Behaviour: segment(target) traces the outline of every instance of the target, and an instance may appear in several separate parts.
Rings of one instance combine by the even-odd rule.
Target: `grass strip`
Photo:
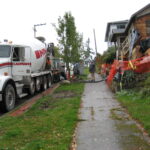
[[[128,112],[130,113],[133,118],[140,122],[145,129],[148,133],[150,136],[150,97],[142,97],[140,92],[139,92],[132,90],[133,91],[127,90],[129,91],[125,91],[119,92],[115,95],[117,95],[117,99],[121,102],[123,106],[127,108]]]
[[[78,119],[78,110],[80,106],[80,102],[84,87],[84,84],[80,83],[75,83],[71,84],[66,84],[62,85],[57,89],[53,95],[47,96],[42,98],[38,100],[36,104],[34,104],[32,108],[24,114],[20,116],[16,117],[5,116],[0,119],[0,150],[68,150],[70,146],[72,138],[73,133]]]

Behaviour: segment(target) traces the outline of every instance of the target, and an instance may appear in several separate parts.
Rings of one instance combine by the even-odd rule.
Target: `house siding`
[[[147,16],[143,16],[141,17],[136,19],[134,23],[135,29],[137,29],[140,34],[141,38],[142,39],[140,40],[145,39],[150,36],[149,35],[147,32],[147,30],[146,21],[150,20],[150,15],[145,15]]]

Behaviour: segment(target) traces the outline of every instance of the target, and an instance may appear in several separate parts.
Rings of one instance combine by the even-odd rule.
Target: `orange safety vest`
[[[46,63],[49,65],[51,64],[51,61],[47,59]]]

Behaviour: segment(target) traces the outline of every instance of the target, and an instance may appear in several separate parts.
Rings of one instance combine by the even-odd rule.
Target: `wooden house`
[[[129,60],[134,59],[141,57],[145,55],[150,55],[150,3],[143,8],[138,11],[132,15],[129,21],[128,21],[124,30],[113,30],[112,35],[107,38],[109,42],[115,43],[116,47],[117,55],[117,59],[125,60]],[[105,38],[106,40],[106,35]]]
[[[146,55],[146,51],[150,48],[150,3],[143,8],[138,11],[132,15],[125,30],[125,35],[127,36],[125,42],[124,40],[124,45],[126,45],[126,47],[124,49],[122,46],[122,58],[125,58],[129,60],[131,59],[135,59],[143,56]]]

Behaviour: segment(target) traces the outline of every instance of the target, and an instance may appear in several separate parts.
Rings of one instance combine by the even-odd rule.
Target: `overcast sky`
[[[83,33],[85,42],[89,37],[91,41],[91,47],[95,50],[94,42],[93,29],[95,29],[98,52],[101,53],[107,49],[107,43],[104,42],[105,34],[106,30],[106,26],[108,22],[123,20],[129,19],[133,13],[134,13],[149,3],[149,0],[0,0],[0,6],[1,4],[0,13],[0,40],[7,39],[12,40],[15,38],[22,38],[24,39],[29,37],[34,36],[33,25],[36,24],[46,23],[46,26],[37,27],[37,36],[45,36],[48,42],[52,42],[57,43],[57,35],[54,29],[51,24],[57,22],[59,16],[63,16],[65,12],[71,12],[75,19],[76,28],[79,33]]]

